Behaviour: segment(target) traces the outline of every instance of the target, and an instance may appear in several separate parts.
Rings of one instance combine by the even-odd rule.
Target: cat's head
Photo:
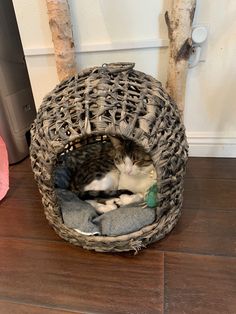
[[[110,139],[113,145],[115,150],[115,154],[114,161],[116,166],[122,174],[123,173],[134,176],[144,175],[149,174],[153,167],[153,163],[151,158],[140,146],[136,145],[133,141],[127,140],[121,140],[117,138],[111,137]]]

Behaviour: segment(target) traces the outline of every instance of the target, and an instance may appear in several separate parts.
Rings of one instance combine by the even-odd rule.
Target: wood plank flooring
[[[5,199],[0,202],[0,314],[51,314],[90,313],[162,313],[236,314],[236,159],[190,158],[185,183],[183,214],[174,230],[163,240],[150,246],[135,256],[131,253],[111,254],[96,253],[73,246],[58,237],[49,226],[44,215],[40,195],[35,184],[28,159],[16,165],[10,167],[10,189]]]

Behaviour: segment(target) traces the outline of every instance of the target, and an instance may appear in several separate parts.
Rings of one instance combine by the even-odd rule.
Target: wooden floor
[[[170,235],[160,242],[152,245],[135,256],[129,253],[121,254],[103,254],[87,251],[71,245],[60,239],[48,225],[44,215],[39,194],[33,178],[28,159],[10,168],[10,190],[7,196],[0,204],[0,314],[58,314],[81,313],[163,313],[236,314],[236,159],[212,159],[197,158],[189,160],[185,186],[185,199],[182,218]]]

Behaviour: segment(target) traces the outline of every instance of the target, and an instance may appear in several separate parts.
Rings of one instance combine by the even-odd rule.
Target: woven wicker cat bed
[[[32,167],[41,194],[46,216],[49,222],[58,234],[67,241],[85,248],[104,252],[138,250],[147,245],[164,237],[175,226],[180,215],[183,198],[183,185],[188,147],[185,134],[185,129],[181,121],[177,106],[163,89],[160,82],[148,75],[133,69],[134,63],[117,63],[87,69],[77,74],[76,76],[62,82],[51,92],[44,99],[31,130],[32,139],[30,151]],[[53,181],[53,171],[56,164],[58,155],[77,146],[89,136],[112,135],[132,140],[142,146],[151,156],[159,178],[158,207],[163,213],[154,223],[132,233],[115,237],[101,236],[88,236],[80,234],[64,225],[54,188]]]

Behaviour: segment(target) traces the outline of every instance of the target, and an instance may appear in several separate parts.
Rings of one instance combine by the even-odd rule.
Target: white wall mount
[[[191,38],[193,43],[192,48],[192,49],[189,61],[189,68],[193,68],[193,67],[197,66],[200,61],[204,61],[206,60],[207,40],[209,29],[208,25],[204,24],[199,24],[193,26]]]

